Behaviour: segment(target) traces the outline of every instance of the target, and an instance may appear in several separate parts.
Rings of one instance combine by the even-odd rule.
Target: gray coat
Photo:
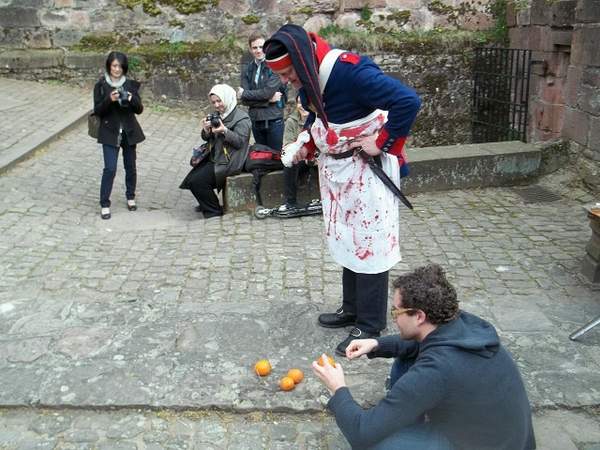
[[[226,133],[216,135],[211,132],[207,133],[203,130],[201,136],[207,142],[211,151],[210,157],[215,166],[215,171],[216,185],[219,190],[224,186],[226,177],[239,174],[243,169],[248,154],[249,140],[251,128],[251,120],[247,113],[237,106],[223,121],[223,123],[227,129]]]

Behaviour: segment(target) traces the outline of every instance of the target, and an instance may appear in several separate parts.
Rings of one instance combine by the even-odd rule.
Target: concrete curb
[[[77,111],[66,114],[64,119],[57,123],[51,130],[41,129],[17,143],[16,145],[0,153],[0,174],[5,172],[30,156],[38,150],[55,140],[65,133],[78,126],[87,119],[87,115],[92,111],[87,109],[84,111]]]

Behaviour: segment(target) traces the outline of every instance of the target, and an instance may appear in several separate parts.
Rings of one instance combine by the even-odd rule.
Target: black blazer
[[[135,145],[143,141],[145,137],[143,132],[134,114],[141,114],[143,110],[143,106],[139,93],[140,83],[134,80],[127,79],[123,85],[124,89],[132,93],[132,98],[128,106],[121,107],[118,102],[112,102],[110,96],[111,92],[115,90],[108,84],[103,77],[96,84],[94,88],[94,113],[101,118],[97,142],[103,144],[117,146],[119,130],[121,126],[129,145]]]

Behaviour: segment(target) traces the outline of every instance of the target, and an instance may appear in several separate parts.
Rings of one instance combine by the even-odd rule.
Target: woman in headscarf
[[[110,198],[117,167],[118,153],[122,147],[125,176],[127,207],[131,211],[135,211],[137,207],[135,200],[135,195],[137,178],[136,161],[136,146],[146,138],[135,116],[142,113],[143,107],[139,93],[140,83],[127,77],[128,63],[127,56],[120,52],[111,52],[106,59],[104,76],[96,83],[93,94],[94,98],[94,114],[100,118],[100,124],[97,142],[101,144],[103,149],[104,167],[102,175],[100,193],[101,219],[110,219],[111,215],[110,208],[111,203]]]
[[[202,122],[202,139],[206,141],[203,154],[194,154],[190,163],[193,167],[181,184],[180,189],[190,189],[198,203],[196,210],[203,213],[204,218],[214,217],[223,215],[223,210],[213,189],[221,190],[224,186],[226,177],[235,175],[240,173],[247,158],[249,138],[251,127],[251,120],[246,112],[237,107],[236,93],[233,88],[225,84],[219,84],[210,89],[209,100],[215,112],[206,117]]]

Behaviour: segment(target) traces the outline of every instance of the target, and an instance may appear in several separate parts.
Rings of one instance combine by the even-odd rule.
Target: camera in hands
[[[212,128],[217,128],[220,126],[221,122],[220,123],[221,118],[220,114],[217,110],[215,112],[208,115],[206,119],[206,120],[210,122]]]
[[[124,107],[129,106],[129,91],[125,90],[122,86],[117,89],[117,91],[119,94],[118,102],[120,106]]]

